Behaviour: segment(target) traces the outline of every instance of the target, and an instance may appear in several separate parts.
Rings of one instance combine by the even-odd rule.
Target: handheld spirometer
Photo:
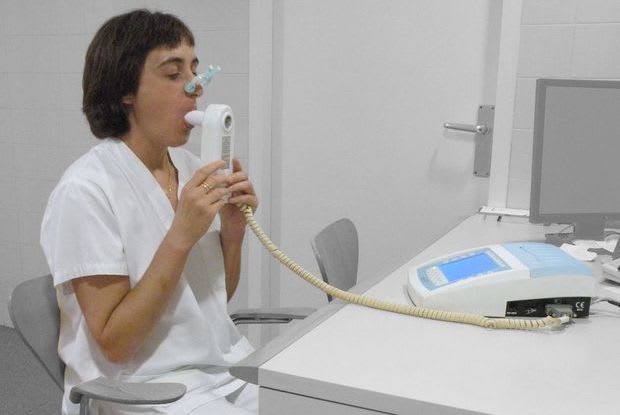
[[[575,297],[582,300],[575,304],[576,315],[587,313],[594,288],[592,274],[570,261],[565,257],[541,247],[530,247],[519,253],[506,245],[487,247],[477,251],[460,253],[455,257],[444,258],[423,267],[421,273],[409,274],[409,294],[416,305],[397,304],[344,291],[332,286],[310,273],[286,255],[271,241],[254,218],[252,208],[244,204],[238,204],[249,226],[260,241],[275,259],[300,277],[329,295],[342,301],[386,311],[430,319],[463,323],[489,328],[512,329],[533,329],[558,326],[569,321],[572,313],[562,313],[558,315],[531,313],[531,316],[547,316],[535,319],[489,318],[485,316],[504,316],[513,314],[500,312],[501,302],[510,297],[511,301],[536,300],[543,298],[561,299]],[[193,111],[185,115],[185,120],[193,125],[202,127],[201,158],[205,163],[221,159],[226,161],[225,174],[232,173],[234,130],[234,118],[229,105],[210,104],[205,111]],[[217,66],[210,66],[208,71],[197,76],[184,86],[186,93],[193,93],[197,85],[206,86],[214,75],[221,69]],[[483,298],[497,296],[499,300],[487,301]],[[521,311],[521,304],[513,308]],[[532,255],[538,262],[531,260]]]
[[[185,120],[192,125],[202,127],[201,146],[201,160],[206,162],[218,160],[224,160],[226,164],[225,168],[219,172],[227,175],[231,174],[233,170],[232,162],[234,151],[234,119],[232,111],[229,106],[220,104],[209,104],[205,111],[191,111],[185,115]]]
[[[595,294],[595,282],[591,269],[555,246],[542,243],[507,243],[499,245],[491,245],[451,254],[409,269],[408,293],[414,303],[419,306],[444,310],[474,313],[490,317],[544,317],[553,313],[566,312],[573,317],[588,317],[591,299]]]

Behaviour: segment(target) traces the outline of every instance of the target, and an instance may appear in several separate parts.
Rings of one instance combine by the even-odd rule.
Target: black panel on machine
[[[556,304],[571,305],[573,312],[573,317],[577,318],[586,317],[589,315],[589,311],[591,299],[590,297],[565,297],[561,298],[553,298],[533,299],[513,301],[508,301],[506,309],[506,317],[546,317],[547,315],[546,306],[550,304]]]

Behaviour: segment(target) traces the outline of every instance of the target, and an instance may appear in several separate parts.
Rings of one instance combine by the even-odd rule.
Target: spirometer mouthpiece
[[[204,118],[204,113],[203,111],[193,110],[195,111],[188,112],[184,117],[185,121],[194,126],[201,126]]]
[[[197,85],[201,85],[203,89],[209,84],[214,74],[221,71],[221,67],[217,65],[209,65],[207,71],[197,75],[190,81],[185,84],[184,89],[186,93],[192,94],[195,92]]]

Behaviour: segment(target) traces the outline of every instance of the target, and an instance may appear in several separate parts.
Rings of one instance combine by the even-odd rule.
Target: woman
[[[111,18],[97,32],[87,51],[83,79],[83,109],[94,135],[103,141],[69,167],[50,196],[42,224],[41,243],[53,276],[61,313],[59,353],[66,365],[63,414],[78,413],[78,408],[67,399],[73,385],[101,376],[139,382],[182,382],[189,392],[176,403],[151,407],[131,407],[93,402],[93,413],[239,414],[257,413],[257,389],[230,376],[227,368],[253,351],[247,340],[238,333],[225,308],[239,281],[241,249],[245,231],[244,217],[234,204],[243,202],[255,209],[259,203],[248,177],[235,160],[232,176],[215,174],[225,164],[219,160],[203,166],[198,158],[179,147],[187,142],[191,127],[183,120],[186,113],[196,108],[196,100],[203,90],[188,95],[182,87],[196,75],[198,60],[194,53],[194,37],[187,27],[174,15],[138,10]]]

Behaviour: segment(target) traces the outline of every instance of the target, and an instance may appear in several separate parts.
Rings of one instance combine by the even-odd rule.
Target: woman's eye
[[[174,73],[176,74],[172,74],[168,75],[169,79],[173,80],[177,80],[180,76],[180,73]]]

